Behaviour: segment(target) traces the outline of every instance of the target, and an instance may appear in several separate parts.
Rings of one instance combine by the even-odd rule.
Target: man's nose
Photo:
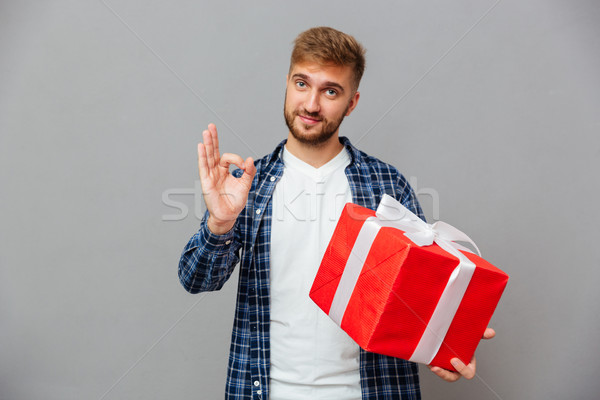
[[[308,97],[305,102],[305,107],[306,111],[312,113],[321,111],[320,110],[319,95],[319,91],[311,91],[308,95]]]

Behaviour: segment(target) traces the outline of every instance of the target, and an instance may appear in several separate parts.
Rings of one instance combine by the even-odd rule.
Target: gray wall
[[[180,249],[198,228],[200,208],[192,195],[197,180],[196,145],[206,124],[214,121],[220,129],[222,148],[246,156],[262,156],[287,135],[281,114],[290,45],[296,34],[310,26],[329,25],[355,35],[368,49],[368,65],[357,110],[342,124],[342,132],[361,148],[393,164],[416,183],[429,219],[437,216],[471,234],[487,258],[512,276],[492,322],[499,335],[478,348],[478,378],[449,385],[422,368],[423,397],[431,399],[592,399],[600,392],[598,355],[600,259],[597,174],[600,169],[600,4],[596,1],[410,1],[373,3],[340,1],[214,3],[181,1],[26,1],[0,2],[0,266],[0,399],[217,399],[222,397],[237,278],[233,278],[221,292],[192,296],[183,291],[176,278]],[[190,207],[185,219],[163,201],[163,194]],[[439,195],[439,208],[432,199],[431,192]]]

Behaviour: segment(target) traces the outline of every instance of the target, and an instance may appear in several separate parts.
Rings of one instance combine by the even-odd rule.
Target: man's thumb
[[[250,185],[253,179],[256,172],[256,168],[253,161],[252,157],[248,157],[245,161],[244,168],[244,172],[241,178]]]

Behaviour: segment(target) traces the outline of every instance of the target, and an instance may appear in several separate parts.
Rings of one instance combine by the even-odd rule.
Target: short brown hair
[[[314,61],[322,65],[331,64],[342,66],[349,66],[353,68],[353,90],[357,90],[365,68],[365,50],[361,44],[352,36],[332,28],[328,27],[314,27],[299,34],[295,40],[290,62],[290,72],[295,64],[305,61]]]

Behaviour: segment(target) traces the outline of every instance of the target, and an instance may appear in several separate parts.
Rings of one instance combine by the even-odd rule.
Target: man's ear
[[[348,107],[348,111],[346,112],[345,116],[349,116],[355,108],[357,105],[358,101],[360,97],[360,92],[356,91],[352,97],[352,99],[351,99]]]

